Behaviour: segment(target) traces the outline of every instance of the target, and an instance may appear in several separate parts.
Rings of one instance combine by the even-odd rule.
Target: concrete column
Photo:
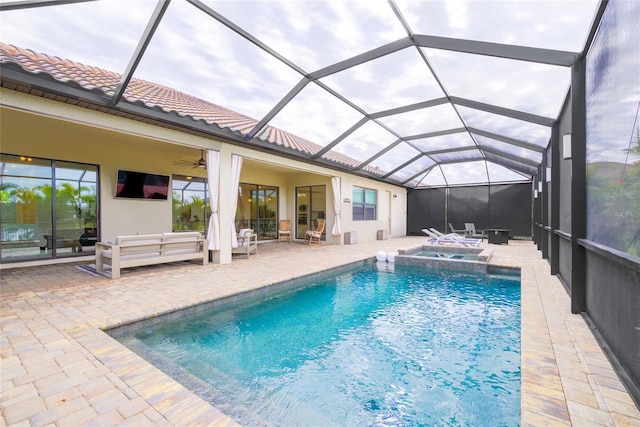
[[[232,212],[232,197],[237,197],[237,188],[235,192],[231,189],[232,180],[231,177],[231,158],[233,146],[225,144],[220,148],[220,178],[219,201],[220,241],[220,250],[212,252],[212,262],[218,264],[224,264],[232,262],[231,245],[231,240],[232,230],[231,225],[235,212]]]

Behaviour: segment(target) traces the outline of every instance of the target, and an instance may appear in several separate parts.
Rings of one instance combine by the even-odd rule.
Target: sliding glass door
[[[238,198],[238,203],[236,213],[236,230],[248,228],[253,229],[257,234],[259,240],[269,240],[277,238],[278,200],[278,188],[264,185],[244,183],[240,183]]]
[[[322,185],[318,186],[312,186],[296,187],[296,238],[304,240],[306,231],[310,229],[316,229],[318,224],[318,219],[326,219],[326,186]]]
[[[80,255],[93,252],[99,229],[98,211],[98,166],[28,157],[0,154],[0,257],[3,262]]]

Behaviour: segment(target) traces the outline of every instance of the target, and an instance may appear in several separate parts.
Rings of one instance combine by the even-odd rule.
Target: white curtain
[[[210,202],[211,214],[209,222],[207,238],[209,243],[208,250],[220,250],[220,233],[218,209],[219,203],[219,190],[220,152],[212,150],[207,150],[206,157],[207,173],[209,197]]]
[[[232,210],[231,212],[233,213],[231,218],[232,222],[232,248],[238,247],[238,243],[236,234],[235,219],[235,215],[237,208],[240,174],[242,166],[242,157],[233,153],[232,158],[232,167],[231,171],[232,183],[231,191],[232,199],[231,204]]]
[[[335,217],[334,224],[332,229],[332,233],[335,237],[341,235],[340,213],[341,209],[341,181],[340,177],[335,176],[331,178],[334,198],[334,207]]]

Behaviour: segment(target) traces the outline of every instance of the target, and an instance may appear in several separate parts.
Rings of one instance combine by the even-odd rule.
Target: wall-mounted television
[[[146,199],[167,200],[169,191],[169,176],[156,174],[123,170],[119,170],[117,175],[116,192],[116,198]]]

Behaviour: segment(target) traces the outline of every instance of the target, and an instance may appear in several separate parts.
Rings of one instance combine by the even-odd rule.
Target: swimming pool
[[[242,301],[140,329],[118,337],[122,342],[244,425],[492,425],[518,425],[520,420],[520,282],[512,277],[462,274],[439,274],[412,266],[397,265],[394,272],[380,271],[374,266],[325,277],[314,285],[253,300]]]

